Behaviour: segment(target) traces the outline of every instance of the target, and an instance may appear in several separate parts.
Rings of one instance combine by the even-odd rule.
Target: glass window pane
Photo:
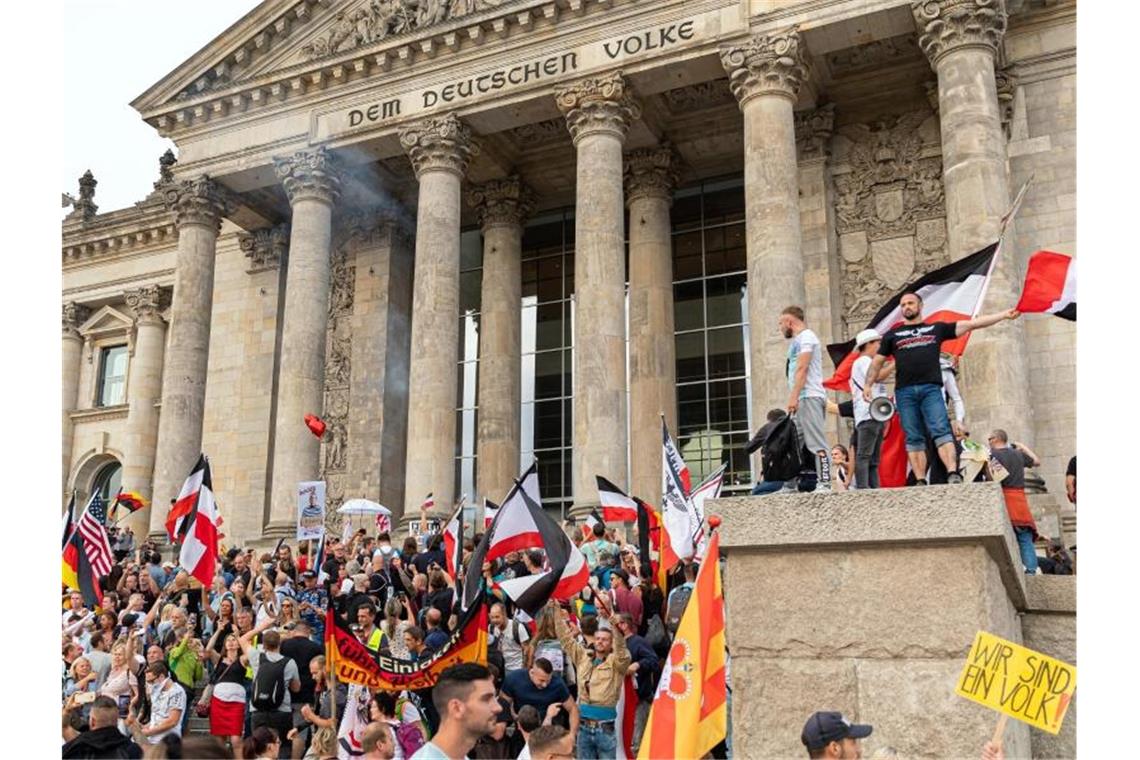
[[[560,214],[552,214],[537,218],[525,226],[523,231],[522,244],[524,259],[528,253],[533,254],[535,249],[560,249],[563,243],[562,236],[563,221]]]
[[[104,466],[98,473],[94,480],[93,489],[93,493],[98,493],[104,501],[109,501],[112,497],[119,492],[121,486],[122,468],[118,462],[113,462]]]
[[[562,414],[563,402],[559,400],[538,402],[534,405],[535,415],[535,427],[533,447],[539,449],[559,447],[563,445],[562,428]]]
[[[460,272],[459,310],[460,314],[470,311],[480,311],[481,293],[482,269]]]
[[[675,194],[673,205],[670,212],[672,224],[675,230],[694,229],[700,227],[701,213],[701,191],[699,186],[680,190]]]
[[[573,404],[573,400],[569,398],[563,400],[563,424],[562,445],[566,447],[572,446],[573,430],[573,414],[572,410]]]
[[[742,379],[728,381],[712,382],[708,383],[710,428],[723,432],[748,430],[748,418],[746,388],[746,381]]]
[[[704,336],[702,332],[678,334],[675,341],[676,355],[676,377],[678,383],[705,379],[704,352]]]
[[[97,395],[97,404],[101,406],[111,406],[125,403],[125,395],[127,364],[127,346],[115,346],[102,349],[100,360],[100,370],[99,391]]]
[[[536,399],[558,398],[562,396],[562,351],[550,351],[535,354],[535,377],[534,390]]]
[[[563,263],[561,254],[537,259],[538,271],[537,296],[540,303],[562,300],[563,295],[562,285]]]
[[[744,376],[745,372],[743,340],[743,332],[740,326],[707,331],[708,347],[708,379]]]
[[[475,409],[461,409],[456,412],[456,438],[454,452],[455,457],[474,456],[477,425],[477,415]]]
[[[743,298],[743,292],[746,282],[746,277],[745,273],[740,273],[723,277],[710,278],[705,281],[707,294],[707,317],[709,326],[732,324],[740,324],[744,319],[746,308]]]
[[[702,238],[700,231],[695,231],[673,235],[672,239],[674,280],[683,280],[702,276],[701,252]]]
[[[456,384],[456,399],[455,404],[457,409],[468,408],[473,408],[477,405],[478,362],[463,362],[458,365]]]
[[[538,262],[534,259],[530,259],[521,261],[522,287],[522,295],[524,298],[537,296]]]
[[[481,230],[473,229],[461,233],[460,240],[460,269],[463,271],[480,268],[482,264],[483,244]]]
[[[536,315],[535,350],[541,351],[548,349],[561,348],[563,344],[563,303],[559,302],[541,304],[536,307]]]
[[[521,358],[521,368],[522,372],[521,385],[521,400],[524,405],[534,401],[535,383],[535,354],[524,354]]]
[[[723,460],[725,448],[725,436],[718,431],[712,430],[706,430],[685,438],[681,437],[678,442],[680,452],[690,470],[693,484],[697,484],[719,467]]]
[[[746,270],[746,253],[745,226],[741,223],[718,228],[717,233],[718,246],[713,250],[706,237],[705,266],[705,271],[708,276]]]
[[[728,452],[727,461],[729,465],[726,475],[725,484],[740,485],[746,485],[751,484],[752,480],[750,461],[750,457],[745,451],[745,446],[750,437],[747,431],[726,436]]]
[[[727,222],[740,221],[744,219],[744,201],[743,178],[739,177],[716,183],[710,183],[705,186],[704,201],[704,224],[708,226]]]
[[[687,282],[674,284],[674,328],[677,332],[704,327],[703,283],[700,279]]]
[[[570,298],[574,292],[574,285],[575,263],[573,251],[568,249],[563,257],[564,277],[564,283],[563,290],[565,298]]]
[[[534,401],[529,402],[525,401],[521,406],[520,421],[520,456],[521,462],[529,462],[530,458],[530,453],[534,448],[534,428],[535,424],[534,415]]]
[[[706,386],[703,382],[695,384],[677,386],[679,435],[690,434],[695,431],[703,429],[707,426],[706,393]]]
[[[538,461],[538,474],[540,486],[540,494],[543,499],[557,499],[563,496],[563,461],[566,451],[560,448],[548,451],[539,451],[535,453]]]

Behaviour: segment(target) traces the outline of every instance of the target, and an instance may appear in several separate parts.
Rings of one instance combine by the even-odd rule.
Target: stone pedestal
[[[734,749],[746,757],[795,757],[804,752],[799,737],[804,720],[815,710],[839,710],[852,720],[874,724],[874,734],[862,743],[865,757],[886,744],[896,747],[900,756],[975,757],[997,723],[997,713],[953,694],[956,680],[979,628],[1071,662],[1072,652],[1057,643],[1071,633],[1071,621],[1053,621],[1055,633],[1037,636],[1018,614],[1040,608],[1033,586],[1044,578],[1024,576],[999,486],[990,483],[956,486],[730,498],[710,502],[707,511],[723,516],[722,547],[727,557],[725,580],[729,646],[732,656]],[[1030,757],[1029,726],[1011,719],[1005,731],[1006,757]]]
[[[996,53],[1006,30],[1006,15],[1002,4],[981,0],[939,0],[913,3],[920,44],[937,74],[949,253],[955,261],[977,251],[996,240],[1011,200],[1008,186],[1006,144],[994,75]],[[1024,331],[1021,323],[1006,321],[973,336],[962,362],[962,383],[969,429],[983,434],[998,426],[1031,445],[1034,428]],[[1006,235],[981,313],[1006,310],[1016,303],[1022,280],[1012,229]]]
[[[477,454],[477,484],[474,502],[481,504],[483,495],[500,502],[519,475],[520,454],[521,352],[521,250],[522,224],[533,206],[531,191],[516,176],[472,188],[468,199],[478,214],[483,234],[483,255],[479,358]]]
[[[169,292],[155,284],[124,293],[125,302],[135,318],[134,350],[131,358],[127,393],[128,411],[123,449],[122,490],[136,492],[151,502],[155,447],[158,432],[159,410],[156,406],[161,398],[166,326],[161,314],[167,306]],[[151,508],[147,507],[132,514],[124,520],[124,527],[130,527],[138,540],[148,532]]]
[[[205,176],[196,179],[168,185],[163,189],[165,201],[173,212],[179,234],[170,324],[164,363],[161,410],[155,458],[150,531],[151,536],[165,535],[164,523],[170,500],[175,499],[201,452],[202,426],[207,373],[217,237],[227,205],[222,189]]]
[[[661,413],[673,434],[677,431],[676,365],[673,309],[672,244],[670,210],[676,177],[676,157],[669,147],[636,150],[625,156],[626,199],[629,211],[629,303],[630,483],[632,493],[654,505],[661,505]]]
[[[320,441],[305,427],[305,413],[322,414],[330,283],[331,224],[333,205],[339,194],[340,183],[334,158],[323,148],[276,160],[276,174],[282,181],[292,207],[292,213],[282,326],[269,519],[265,532],[270,538],[295,534],[298,482],[319,479]]]
[[[786,346],[777,326],[779,314],[788,305],[804,305],[806,301],[802,253],[795,131],[793,108],[800,86],[808,72],[799,32],[795,29],[754,37],[744,45],[721,49],[721,59],[744,117],[744,159],[752,403],[752,423],[759,425],[769,409],[785,407],[788,395],[785,367]]]
[[[62,314],[62,428],[61,439],[62,461],[62,485],[63,507],[65,508],[70,495],[69,483],[73,449],[74,426],[71,420],[71,414],[77,406],[82,353],[84,340],[77,330],[90,316],[90,309],[70,301],[63,305]]]
[[[577,153],[575,231],[575,305],[573,391],[573,517],[587,514],[598,502],[595,476],[602,475],[622,488],[628,486],[625,361],[625,291],[622,147],[631,122],[640,116],[640,109],[621,74],[615,73],[585,80],[556,90],[556,102],[566,119]]]
[[[419,516],[421,504],[428,493],[433,493],[435,506],[432,515],[449,513],[455,499],[456,392],[458,366],[458,321],[461,185],[469,160],[475,150],[469,129],[452,113],[415,123],[401,130],[401,142],[411,160],[419,182],[409,378],[408,426],[404,508],[404,516]]]

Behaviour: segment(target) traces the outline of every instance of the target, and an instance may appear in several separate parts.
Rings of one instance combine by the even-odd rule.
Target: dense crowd
[[[232,548],[221,557],[209,588],[163,557],[161,547],[149,541],[134,549],[121,531],[112,537],[117,561],[102,583],[103,599],[97,614],[77,591],[65,594],[62,613],[64,757],[152,757],[204,756],[322,758],[338,756],[338,732],[359,696],[345,684],[330,685],[323,641],[328,607],[342,615],[359,641],[378,653],[410,661],[426,660],[448,644],[461,616],[457,582],[446,570],[442,535],[429,534],[394,545],[388,532],[370,535],[361,529],[346,542],[329,537],[324,564],[315,568],[308,543],[279,545],[274,553]],[[637,751],[665,656],[697,577],[694,563],[677,567],[666,596],[620,528],[597,523],[589,531],[569,523],[564,528],[589,562],[590,583],[570,601],[548,603],[532,620],[498,587],[502,581],[542,572],[547,563],[543,549],[513,552],[474,571],[466,566],[480,535],[466,539],[459,581],[481,577],[487,586],[488,664],[484,672],[494,696],[482,729],[463,708],[462,730],[447,727],[455,693],[465,700],[475,679],[469,666],[452,667],[432,690],[368,692],[367,757],[538,758],[533,746],[552,747],[546,757],[616,758],[623,684],[628,676],[637,702],[630,746]],[[209,737],[188,731],[191,712],[208,720]]]

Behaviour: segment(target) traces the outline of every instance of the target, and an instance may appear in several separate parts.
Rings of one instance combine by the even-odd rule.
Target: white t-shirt
[[[852,394],[854,418],[856,425],[864,421],[870,420],[870,403],[864,400],[863,392],[866,376],[872,362],[872,357],[868,355],[858,357],[852,366],[849,386]],[[877,382],[872,385],[871,399],[886,395],[886,387],[883,383]]]
[[[184,714],[186,709],[186,692],[171,679],[167,678],[162,682],[149,688],[149,692],[151,703],[151,719],[148,727],[154,727],[166,721],[173,710],[178,709]],[[171,728],[163,732],[151,735],[146,738],[150,744],[159,744],[165,736],[172,734],[181,736],[181,722],[176,722]]]
[[[826,398],[826,393],[822,384],[822,365],[821,354],[822,348],[818,336],[811,330],[806,328],[789,341],[787,355],[787,376],[789,389],[794,386],[796,367],[801,353],[810,353],[805,382],[798,398]]]
[[[508,671],[526,668],[524,645],[530,637],[527,627],[522,623],[516,620],[510,620],[501,634],[496,630],[498,647],[503,656],[505,669]]]

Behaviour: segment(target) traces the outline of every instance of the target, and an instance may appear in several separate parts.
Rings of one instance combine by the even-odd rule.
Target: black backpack
[[[289,658],[282,656],[277,661],[271,661],[262,653],[254,681],[251,704],[259,711],[269,711],[276,710],[283,702],[287,686],[285,682],[285,671]]]
[[[803,467],[802,454],[803,444],[793,418],[789,416],[785,416],[774,424],[763,446],[761,461],[764,481],[788,481],[800,474]]]
[[[671,634],[675,634],[678,628],[685,609],[693,591],[693,587],[688,585],[683,585],[672,591],[666,605],[665,627]]]

